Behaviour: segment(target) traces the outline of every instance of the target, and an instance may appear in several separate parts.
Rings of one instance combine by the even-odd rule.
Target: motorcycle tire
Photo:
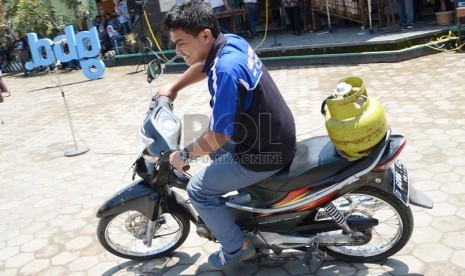
[[[404,204],[392,194],[378,188],[365,186],[345,195],[339,199],[332,202],[346,217],[352,215],[362,216],[378,219],[378,225],[372,228],[368,229],[368,237],[365,244],[351,246],[345,245],[341,246],[337,245],[325,246],[320,246],[320,249],[327,252],[327,254],[339,260],[349,262],[358,262],[360,263],[381,261],[393,255],[403,248],[407,243],[412,235],[414,224],[412,212],[410,208]],[[378,237],[380,244],[375,244]],[[358,204],[353,204],[358,198]],[[351,198],[347,202],[344,199]],[[395,230],[394,226],[399,226]],[[386,218],[385,222],[382,218]]]
[[[142,236],[145,235],[147,219],[143,214],[136,211],[126,211],[106,217],[100,219],[97,229],[98,240],[106,250],[115,255],[124,258],[135,260],[148,260],[164,256],[178,248],[186,239],[189,234],[190,228],[190,222],[185,216],[174,213],[163,213],[160,217],[162,223],[155,229],[151,247],[144,245]],[[115,232],[121,232],[119,235]]]

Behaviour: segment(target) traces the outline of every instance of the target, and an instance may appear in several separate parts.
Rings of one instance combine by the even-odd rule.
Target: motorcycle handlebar
[[[172,110],[173,110],[173,100],[166,96],[160,96],[156,98],[152,98],[152,99],[149,106],[149,110],[151,110],[155,107],[159,105],[164,105],[168,107]]]
[[[158,96],[160,97],[156,98],[156,101],[160,103],[166,103],[171,106],[173,102],[169,97],[165,96]]]

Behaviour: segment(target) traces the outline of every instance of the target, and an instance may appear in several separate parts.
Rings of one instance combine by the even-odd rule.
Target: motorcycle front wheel
[[[101,218],[98,225],[97,234],[99,241],[105,249],[117,256],[135,260],[147,260],[157,258],[165,255],[177,249],[186,239],[190,230],[190,223],[188,219],[181,215],[173,213],[163,213],[157,220],[157,225],[153,234],[152,246],[148,247],[142,242],[145,235],[148,220],[146,216],[139,212],[135,211],[126,211],[124,212]]]
[[[343,245],[327,246],[319,247],[325,251],[331,256],[339,260],[349,262],[374,262],[383,260],[393,255],[403,248],[409,240],[412,234],[414,225],[412,212],[410,208],[406,206],[392,194],[376,188],[370,187],[362,187],[333,201],[338,210],[347,217],[350,216],[355,216],[371,218],[378,220],[378,225],[372,228],[362,230],[367,235],[367,239],[362,245],[348,246]]]

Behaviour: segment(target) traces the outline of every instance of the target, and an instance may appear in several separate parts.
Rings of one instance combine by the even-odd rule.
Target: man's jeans
[[[398,12],[400,22],[398,23],[408,24],[412,24],[414,20],[414,7],[413,0],[397,0],[396,3],[396,8]]]
[[[222,195],[254,184],[275,174],[278,170],[263,172],[255,172],[246,169],[235,161],[231,153],[222,154],[210,164],[206,166],[195,174],[189,182],[187,190],[191,203],[212,233],[221,244],[223,248],[226,252],[232,252],[238,249],[243,245],[244,239],[243,235],[240,229],[234,221]]]
[[[252,38],[254,38],[256,35],[256,26],[258,22],[259,8],[257,3],[244,3],[245,6],[247,11],[247,15],[249,26],[249,31]]]

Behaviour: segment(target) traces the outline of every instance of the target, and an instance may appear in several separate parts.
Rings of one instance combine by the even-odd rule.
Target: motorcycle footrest
[[[199,236],[207,239],[211,241],[214,241],[215,239],[211,232],[207,227],[206,225],[201,224],[197,226],[196,232]]]
[[[302,264],[307,267],[310,267],[311,265],[312,260],[314,256],[315,250],[317,249],[318,245],[317,243],[313,243],[307,250],[302,260]]]

